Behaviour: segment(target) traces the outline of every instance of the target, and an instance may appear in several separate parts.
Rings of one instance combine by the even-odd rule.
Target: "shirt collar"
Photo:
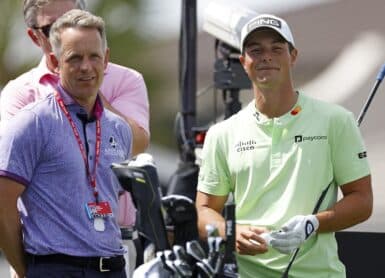
[[[65,105],[70,107],[69,108],[70,110],[74,109],[76,113],[86,113],[83,107],[79,105],[65,89],[59,84],[58,87],[58,92],[62,98]],[[97,95],[96,101],[93,110],[93,115],[96,119],[100,119],[102,116],[104,109],[101,99],[99,95]]]
[[[259,125],[269,125],[273,123],[277,125],[286,125],[293,120],[297,118],[301,113],[303,109],[304,105],[304,100],[302,94],[298,93],[298,98],[296,103],[292,108],[292,109],[283,115],[279,117],[269,118],[258,110],[255,105],[255,100],[252,101],[248,106],[249,113],[252,114],[253,117]]]
[[[38,82],[41,83],[46,79],[50,79],[56,82],[59,80],[59,76],[48,69],[47,64],[46,58],[47,57],[43,56],[39,64],[36,69],[37,69],[36,72],[37,73],[36,77]]]

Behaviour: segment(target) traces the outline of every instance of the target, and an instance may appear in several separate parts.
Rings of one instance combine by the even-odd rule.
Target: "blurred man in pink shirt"
[[[24,0],[23,9],[25,22],[27,26],[27,33],[36,46],[41,48],[44,54],[38,66],[25,73],[8,83],[1,92],[0,109],[2,123],[8,120],[27,104],[40,100],[53,92],[58,80],[57,71],[47,58],[52,49],[48,39],[50,27],[56,19],[66,12],[74,8],[85,9],[85,0]],[[104,80],[100,90],[100,95],[103,101],[104,107],[124,118],[130,126],[133,134],[133,145],[132,154],[135,155],[145,151],[149,143],[149,107],[147,91],[142,75],[135,70],[115,64],[109,63],[104,73]],[[120,197],[119,204],[120,208],[118,222],[121,227],[132,228],[135,223],[135,210],[129,193],[125,193]]]

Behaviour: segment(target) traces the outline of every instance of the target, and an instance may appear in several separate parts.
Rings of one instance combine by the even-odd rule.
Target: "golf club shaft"
[[[376,78],[376,81],[370,93],[368,98],[361,111],[357,120],[358,125],[359,127],[361,123],[375,95],[375,94],[385,75],[385,64],[383,64]],[[296,258],[300,248],[297,248],[293,254],[282,276],[282,278],[288,278],[289,271],[295,259]],[[326,195],[326,194],[332,183],[333,182],[331,182],[322,193],[313,211],[313,215],[317,213],[322,202]]]
[[[321,205],[329,189],[333,183],[333,181],[331,181],[328,185],[323,191],[314,208],[312,214],[316,214],[318,212]],[[290,270],[293,263],[299,252],[300,248],[301,247],[298,247],[293,254],[286,268],[284,274],[283,272],[282,278],[288,278],[289,270]]]
[[[385,63],[380,70],[377,76],[376,81],[369,95],[367,100],[362,109],[359,115],[357,121],[359,127],[362,122],[364,117],[374,97],[384,77],[385,73]]]

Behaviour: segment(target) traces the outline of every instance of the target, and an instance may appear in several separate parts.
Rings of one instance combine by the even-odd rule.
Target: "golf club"
[[[382,81],[385,75],[385,64],[383,64],[383,65],[378,73],[375,84],[374,85],[369,95],[367,100],[364,105],[359,115],[357,121],[359,127],[362,121],[376,93],[378,88]]]
[[[186,243],[186,250],[187,254],[194,258],[197,261],[203,261],[206,255],[205,252],[200,245],[198,241],[194,240]]]
[[[370,93],[368,98],[363,107],[357,119],[357,123],[359,127],[360,126],[369,107],[385,75],[385,65],[384,63],[377,75],[375,83]],[[328,190],[333,182],[333,181],[329,183],[329,184],[321,194],[321,195],[314,209],[313,214],[317,213],[322,202],[325,197]],[[282,278],[288,278],[289,271],[298,253],[300,248],[297,248],[293,254],[284,273],[283,272]]]

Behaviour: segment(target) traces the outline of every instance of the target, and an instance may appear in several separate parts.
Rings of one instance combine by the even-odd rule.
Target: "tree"
[[[7,65],[3,62],[4,60],[3,58],[7,49],[11,36],[12,38],[12,33],[13,27],[16,21],[16,18],[21,18],[21,12],[19,8],[19,1],[9,0],[2,0],[0,3],[0,9],[2,12],[3,16],[0,17],[0,55],[1,59],[0,64],[0,87],[4,85],[8,81],[12,75],[9,71]]]

